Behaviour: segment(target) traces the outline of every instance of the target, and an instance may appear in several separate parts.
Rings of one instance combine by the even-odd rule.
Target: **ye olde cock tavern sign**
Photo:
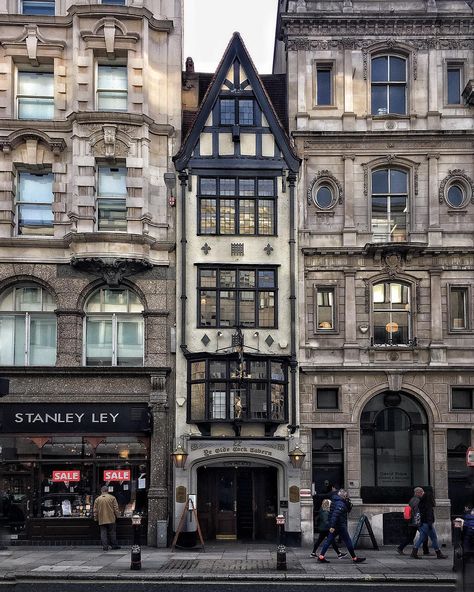
[[[150,432],[150,418],[147,405],[119,404],[83,404],[71,405],[70,404],[14,404],[0,406],[0,433],[74,433],[113,432]]]

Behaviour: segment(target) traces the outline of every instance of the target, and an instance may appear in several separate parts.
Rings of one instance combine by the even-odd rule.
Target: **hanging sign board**
[[[80,470],[53,470],[52,475],[52,482],[76,482],[80,481]]]
[[[466,454],[466,462],[467,466],[472,467],[474,466],[474,447],[471,447],[467,449]]]
[[[108,481],[130,481],[130,469],[124,470],[115,469],[113,470],[103,470],[103,481],[107,482]]]

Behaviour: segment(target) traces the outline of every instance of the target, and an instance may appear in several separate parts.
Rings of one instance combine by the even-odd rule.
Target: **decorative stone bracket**
[[[112,17],[105,17],[97,22],[93,31],[81,31],[81,37],[86,44],[86,49],[105,49],[108,55],[112,55],[118,50],[135,50],[140,37],[138,33],[128,32],[125,25],[117,19]]]
[[[38,65],[38,49],[41,54],[45,54],[49,57],[56,57],[60,58],[66,46],[65,42],[61,40],[48,39],[40,33],[39,26],[32,24],[25,25],[23,33],[18,38],[2,40],[1,44],[5,49],[7,55],[18,55],[18,53],[25,54],[34,66]]]
[[[146,270],[152,268],[152,264],[144,259],[137,259],[89,257],[72,257],[71,262],[72,266],[83,271],[102,277],[108,286],[116,287],[120,284],[123,278]]]

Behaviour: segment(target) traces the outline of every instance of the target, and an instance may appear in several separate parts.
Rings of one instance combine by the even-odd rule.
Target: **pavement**
[[[416,561],[408,555],[401,556],[397,554],[394,547],[383,547],[379,550],[359,550],[358,554],[367,558],[365,563],[353,564],[349,557],[339,560],[331,549],[326,556],[330,563],[322,564],[311,558],[309,548],[287,548],[287,571],[277,570],[276,557],[276,544],[250,544],[231,542],[220,542],[201,548],[169,550],[143,546],[141,551],[142,569],[138,571],[130,571],[130,547],[103,552],[101,547],[83,546],[72,547],[56,546],[15,546],[0,551],[0,585],[29,581],[106,581],[115,580],[135,582],[238,581],[251,581],[336,582],[375,584],[413,584],[454,585],[456,580],[452,567],[452,549],[443,549],[449,559],[440,560],[433,554]]]

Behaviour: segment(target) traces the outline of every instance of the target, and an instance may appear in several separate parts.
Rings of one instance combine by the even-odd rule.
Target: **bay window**
[[[244,421],[285,422],[287,415],[287,365],[285,361],[246,357],[242,360],[229,356],[225,356],[221,359],[211,358],[189,362],[188,373],[188,420],[192,422],[211,421],[232,421],[236,419]]]
[[[18,71],[17,76],[17,115],[19,119],[38,120],[49,120],[54,118],[54,76],[53,72],[42,72]]]
[[[116,167],[100,166],[98,170],[98,183],[97,222],[99,231],[127,231],[127,210],[126,206],[127,188],[126,182],[127,174],[127,169],[124,167]]]
[[[127,111],[128,101],[128,86],[127,65],[106,65],[98,65],[97,80],[97,109],[100,111]]]

